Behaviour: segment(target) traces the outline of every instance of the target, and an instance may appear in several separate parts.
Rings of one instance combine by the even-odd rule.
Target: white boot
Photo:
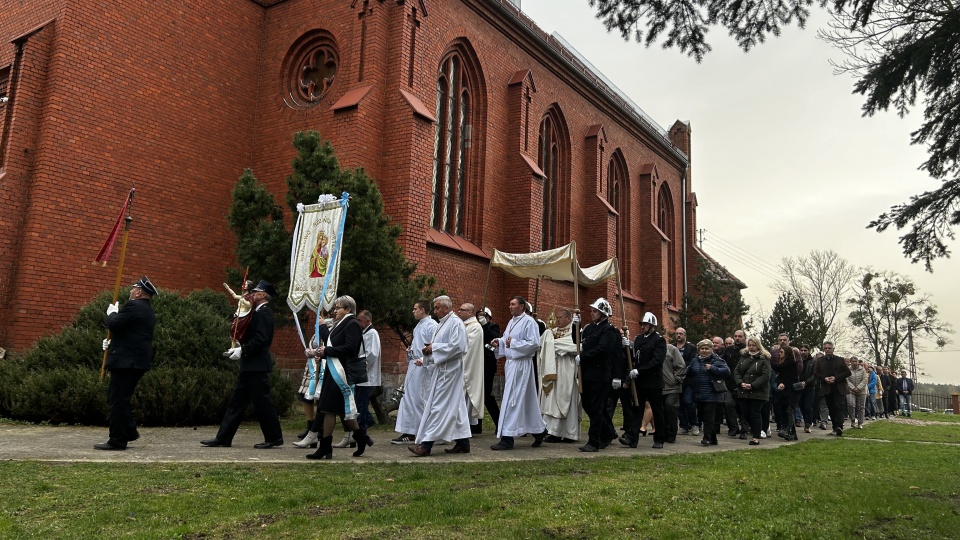
[[[351,439],[353,431],[345,431],[343,439],[339,442],[331,446],[334,448],[352,448],[356,446],[356,443]]]
[[[307,448],[317,444],[319,439],[319,432],[309,431],[307,435],[301,441],[292,443],[294,447],[303,448]]]

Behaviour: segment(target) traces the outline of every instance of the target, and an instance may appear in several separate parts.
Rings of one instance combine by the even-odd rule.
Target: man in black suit
[[[274,287],[266,281],[262,281],[249,293],[247,298],[252,307],[251,320],[239,346],[225,351],[224,356],[240,361],[240,370],[233,394],[215,439],[201,441],[201,445],[209,447],[228,447],[232,445],[232,440],[238,429],[248,405],[252,402],[265,440],[255,445],[256,449],[267,449],[283,445],[282,432],[278,416],[270,394],[269,375],[273,363],[270,352],[274,331],[274,315],[267,303],[276,293]]]
[[[153,354],[152,342],[156,318],[150,300],[158,291],[145,275],[131,287],[128,301],[120,308],[116,302],[108,306],[106,323],[112,338],[103,342],[104,350],[108,350],[106,367],[110,372],[110,381],[108,389],[108,404],[110,413],[108,441],[94,446],[97,450],[126,450],[128,442],[137,440],[139,436],[130,403],[132,396],[139,381],[150,367]]]
[[[832,342],[826,340],[823,344],[824,357],[817,359],[814,370],[814,377],[819,382],[820,394],[825,398],[833,428],[833,435],[842,436],[846,401],[846,396],[849,392],[846,380],[852,373],[846,363],[844,358],[834,355],[834,346]]]

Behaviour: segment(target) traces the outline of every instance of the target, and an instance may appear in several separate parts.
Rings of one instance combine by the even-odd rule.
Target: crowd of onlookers
[[[834,353],[833,343],[826,341],[815,353],[808,343],[793,347],[787,334],[780,334],[777,341],[767,349],[756,336],[747,336],[743,330],[737,330],[733,336],[706,338],[695,345],[687,341],[685,328],[676,328],[674,345],[668,345],[667,357],[678,352],[686,369],[682,374],[664,364],[664,381],[682,379],[675,417],[669,413],[674,407],[673,400],[664,395],[666,442],[673,442],[674,427],[669,424],[676,418],[678,435],[703,435],[702,444],[717,444],[716,436],[725,424],[728,436],[749,439],[753,445],[774,434],[787,440],[797,440],[797,430],[801,427],[806,434],[814,429],[831,430],[831,435],[841,436],[844,428],[861,429],[865,421],[897,415],[911,416],[914,383],[905,370],[898,373],[886,366],[880,367],[853,356],[844,358]],[[708,381],[723,381],[726,391],[704,389],[704,373]],[[647,402],[641,433],[645,434],[658,427],[648,425],[651,407]],[[628,433],[626,443],[633,443]]]

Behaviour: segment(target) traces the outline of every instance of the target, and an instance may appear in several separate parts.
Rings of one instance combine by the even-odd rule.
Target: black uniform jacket
[[[592,323],[583,328],[581,336],[581,344],[580,363],[581,373],[584,381],[607,382],[611,381],[613,377],[612,373],[616,373],[618,378],[623,378],[624,362],[623,358],[621,337],[619,331],[609,323],[609,319],[604,319],[598,323]]]
[[[134,369],[149,370],[153,355],[152,342],[155,324],[155,315],[150,300],[144,298],[125,302],[118,313],[112,314],[107,318],[107,326],[111,334],[111,341],[109,346],[106,367],[110,369]]]
[[[636,388],[663,389],[662,367],[666,354],[666,341],[660,334],[654,331],[646,335],[637,335],[634,344],[634,368],[639,372],[636,381]]]
[[[241,342],[241,349],[240,372],[268,372],[272,370],[272,360],[270,350],[274,333],[274,314],[268,305],[262,304],[250,314],[252,318]]]

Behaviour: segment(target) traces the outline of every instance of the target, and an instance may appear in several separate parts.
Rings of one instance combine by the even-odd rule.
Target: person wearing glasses
[[[336,418],[341,417],[345,430],[352,432],[358,448],[353,454],[356,458],[363,454],[367,446],[372,446],[373,442],[357,421],[359,414],[356,399],[356,384],[367,381],[366,364],[360,354],[363,347],[363,330],[356,317],[356,303],[351,296],[340,296],[334,301],[333,314],[335,321],[325,345],[318,348],[317,354],[321,361],[317,418],[306,440],[299,442],[301,446],[312,439],[320,439],[316,453],[307,455],[307,459],[332,459],[332,441]]]
[[[276,290],[272,284],[261,280],[249,294],[248,300],[253,308],[251,321],[238,346],[225,351],[224,356],[241,362],[236,384],[225,415],[215,438],[201,441],[203,447],[230,447],[248,406],[252,401],[265,440],[253,446],[258,449],[267,449],[283,445],[281,425],[270,393],[269,374],[273,367],[270,351],[274,333],[274,314],[267,304],[271,297],[276,296]]]

